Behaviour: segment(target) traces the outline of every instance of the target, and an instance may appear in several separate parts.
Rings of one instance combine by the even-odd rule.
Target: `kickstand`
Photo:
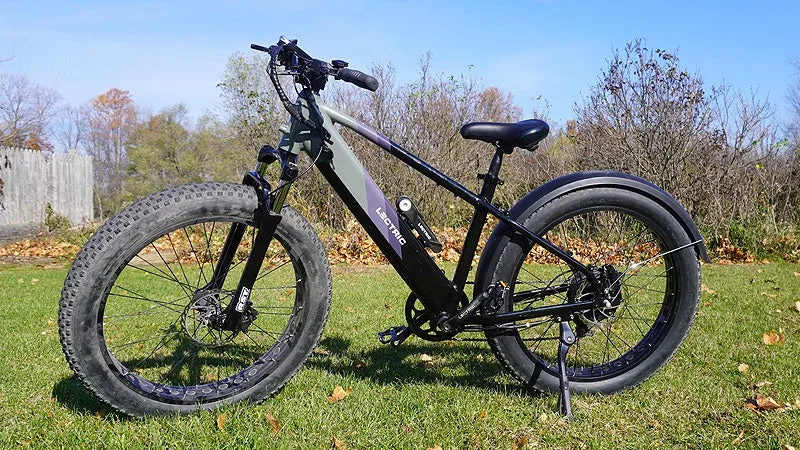
[[[571,405],[571,396],[569,382],[566,367],[566,357],[569,349],[575,342],[575,336],[568,322],[560,322],[560,342],[558,359],[559,365],[559,379],[560,383],[559,402],[559,412],[571,420],[573,417]]]

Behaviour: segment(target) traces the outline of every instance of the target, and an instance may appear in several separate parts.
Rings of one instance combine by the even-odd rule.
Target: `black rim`
[[[126,263],[118,269],[98,316],[98,332],[104,345],[106,362],[118,377],[145,395],[163,402],[188,403],[217,401],[235,394],[272,373],[288,355],[302,321],[305,275],[298,258],[291,254],[279,228],[271,244],[250,297],[258,314],[247,331],[229,332],[214,326],[214,315],[224,309],[233,294],[252,245],[256,229],[248,226],[221,288],[203,290],[213,273],[219,252],[232,224],[241,220],[222,217],[184,223],[161,234],[156,240],[142,244],[125,258]]]
[[[578,339],[567,355],[567,371],[572,380],[595,381],[611,378],[631,369],[644,361],[665,338],[672,322],[677,304],[676,269],[662,239],[651,224],[633,211],[609,207],[586,209],[576,214],[559,220],[547,227],[545,237],[571,253],[579,260],[606,275],[606,285],[618,293],[611,305],[576,315],[570,323]],[[518,268],[513,284],[515,301],[513,310],[592,299],[593,289],[564,263],[551,255],[535,248],[528,251]],[[554,376],[558,373],[557,357],[559,326],[551,317],[515,323],[519,327],[517,338],[530,357]],[[556,292],[544,298],[526,298],[525,293],[539,289]]]

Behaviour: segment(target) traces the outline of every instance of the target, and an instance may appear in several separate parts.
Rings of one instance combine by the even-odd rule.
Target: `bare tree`
[[[693,203],[702,188],[704,166],[687,164],[690,157],[702,154],[701,148],[710,144],[708,129],[713,119],[710,106],[699,75],[692,75],[680,67],[678,57],[668,51],[647,49],[639,40],[627,45],[623,53],[615,52],[608,68],[602,71],[597,83],[592,88],[583,105],[576,106],[577,120],[577,141],[582,152],[582,161],[587,167],[616,168],[642,176],[654,182],[683,200]]]
[[[49,134],[51,122],[57,113],[61,95],[55,90],[33,83],[26,77],[21,75],[8,73],[0,73],[0,145],[7,146],[26,147],[38,150],[50,149],[52,146],[49,140]]]
[[[83,143],[87,130],[85,116],[85,109],[73,107],[69,105],[62,108],[56,119],[57,124],[54,128],[54,136],[61,149],[65,151],[79,149]]]
[[[102,218],[106,212],[113,212],[122,207],[124,179],[128,163],[127,152],[128,141],[137,123],[137,111],[136,106],[128,91],[114,88],[93,98],[84,108],[83,115],[86,127],[85,150],[94,157],[95,191],[99,216]]]
[[[622,53],[616,52],[581,106],[576,104],[577,121],[574,134],[581,166],[587,168],[610,168],[626,171],[649,179],[675,195],[692,213],[712,238],[731,238],[746,246],[755,243],[755,237],[779,234],[795,215],[787,196],[791,185],[790,173],[786,169],[786,154],[776,136],[773,107],[767,99],[760,99],[755,91],[746,96],[728,86],[705,87],[699,75],[689,73],[680,66],[677,55],[671,52],[647,49],[640,40],[627,45]]]

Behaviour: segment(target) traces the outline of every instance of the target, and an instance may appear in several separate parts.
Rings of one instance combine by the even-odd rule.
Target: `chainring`
[[[405,314],[408,325],[417,336],[424,340],[436,342],[443,341],[451,339],[455,336],[456,332],[445,333],[435,328],[431,318],[421,301],[412,292],[407,299],[405,307]]]

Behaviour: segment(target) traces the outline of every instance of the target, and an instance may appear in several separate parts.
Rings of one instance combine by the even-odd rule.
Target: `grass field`
[[[0,448],[272,448],[425,449],[439,445],[442,449],[473,448],[556,448],[780,448],[785,445],[800,447],[800,409],[778,412],[753,412],[744,403],[758,392],[793,405],[800,397],[800,314],[791,307],[800,297],[800,266],[782,263],[759,265],[703,266],[705,289],[695,324],[684,346],[664,370],[636,389],[612,396],[578,396],[574,398],[575,419],[571,424],[557,415],[556,398],[528,392],[502,371],[485,343],[467,342],[428,343],[413,337],[397,349],[379,345],[374,332],[403,322],[403,303],[408,291],[389,266],[335,268],[333,308],[321,343],[304,368],[278,395],[260,405],[241,405],[193,416],[135,420],[115,415],[83,389],[66,364],[60,349],[56,320],[58,299],[66,270],[20,266],[0,266],[0,318],[3,340],[0,349]],[[786,343],[766,346],[761,337],[772,330],[786,334]],[[352,394],[331,405],[326,399],[336,386],[352,389]],[[773,383],[754,390],[751,381]],[[737,369],[742,362],[750,366],[746,374]],[[430,364],[419,360],[422,353],[432,357]]]

